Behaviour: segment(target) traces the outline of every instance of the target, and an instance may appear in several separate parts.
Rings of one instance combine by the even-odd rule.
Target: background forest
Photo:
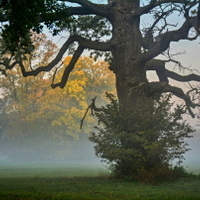
[[[108,69],[108,64],[103,61],[95,61],[91,58],[87,57],[81,57],[77,63],[76,68],[72,73],[67,87],[63,89],[57,88],[53,90],[50,86],[52,82],[52,74],[42,73],[36,77],[23,77],[19,68],[8,71],[8,76],[2,76],[0,81],[1,89],[1,97],[0,102],[1,106],[0,115],[0,154],[10,160],[17,161],[61,161],[76,162],[94,159],[94,152],[92,148],[92,144],[88,141],[88,133],[91,131],[95,121],[94,117],[89,116],[86,118],[82,129],[80,129],[81,120],[88,106],[91,102],[91,99],[97,96],[98,103],[104,105],[105,103],[104,91],[114,92],[114,81],[113,74]],[[33,56],[24,61],[27,65],[31,63],[33,66],[36,61],[42,64],[48,63],[49,59],[53,56],[57,49],[56,45],[51,42],[44,34],[34,34],[33,38],[35,49]],[[68,64],[70,57],[66,57],[64,61],[64,65]],[[57,69],[61,76],[62,70]]]

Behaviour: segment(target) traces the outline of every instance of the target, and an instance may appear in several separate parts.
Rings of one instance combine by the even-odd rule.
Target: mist
[[[11,141],[7,141],[1,134],[0,151],[0,164],[8,164],[31,163],[47,163],[51,164],[60,163],[76,164],[95,165],[106,167],[105,163],[102,163],[100,158],[96,156],[93,144],[88,140],[88,135],[84,133],[78,140],[71,140],[70,143],[63,142],[63,145],[60,141],[57,144],[50,139],[46,138],[40,137],[35,138],[33,137],[29,137],[30,142],[24,141],[20,141],[16,139]],[[200,173],[200,138],[200,129],[194,133],[194,137],[187,139],[189,146],[190,150],[184,154],[185,159],[183,163],[184,168],[189,172],[192,172],[196,174]]]
[[[92,164],[101,165],[101,160],[95,154],[94,147],[92,143],[88,140],[88,136],[84,132],[84,135],[78,140],[70,140],[70,142],[62,141],[58,141],[58,143],[52,142],[52,138],[44,138],[39,136],[35,137],[29,137],[30,142],[24,141],[20,141],[16,138],[13,140],[6,140],[3,138],[1,138],[0,149],[0,164],[5,163],[11,163],[9,164],[18,163],[65,163]]]
[[[189,145],[190,150],[189,151],[185,153],[184,157],[185,157],[183,164],[185,168],[188,172],[191,172],[200,174],[200,129],[197,129],[195,133],[194,133],[192,138],[188,139],[187,140],[187,141]]]

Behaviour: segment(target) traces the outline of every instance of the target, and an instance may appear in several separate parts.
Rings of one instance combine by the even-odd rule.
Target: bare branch
[[[63,56],[67,50],[70,45],[74,42],[78,42],[81,47],[83,48],[94,49],[103,51],[107,51],[110,50],[110,44],[105,42],[98,42],[85,39],[79,36],[72,36],[64,43],[59,52],[52,62],[45,66],[38,67],[38,68],[32,71],[26,71],[22,61],[18,61],[18,65],[19,63],[24,77],[32,75],[35,76],[39,74],[41,72],[47,72],[49,71],[60,62]],[[79,48],[79,50],[78,53],[80,50]]]
[[[88,107],[89,108],[87,108],[85,113],[83,117],[80,122],[80,129],[82,129],[84,121],[87,115],[90,108],[90,104]]]
[[[52,84],[53,86],[54,82],[58,69],[64,64],[62,61],[61,63],[56,69],[53,75],[52,80]]]
[[[96,14],[93,12],[91,12],[91,10],[83,8],[84,7],[70,7],[69,9],[68,7],[69,14],[70,16],[77,15],[87,15]]]
[[[194,81],[200,81],[200,75],[199,75],[192,73],[188,75],[181,75],[175,72],[169,70],[165,68],[165,65],[166,61],[155,59],[153,59],[149,61],[145,64],[146,70],[152,70],[156,71],[157,74],[160,81],[163,82],[167,82],[168,84],[168,78],[171,78],[177,81],[185,82]]]
[[[172,86],[168,84],[163,84],[159,82],[151,82],[153,83],[148,83],[148,87],[149,86],[151,91],[155,93],[167,93],[169,92],[173,94],[179,98],[183,99],[184,100],[187,107],[188,111],[193,118],[195,117],[194,112],[193,114],[192,108],[200,107],[200,104],[197,104],[193,103],[189,95],[184,93],[182,89],[174,86]]]
[[[168,82],[166,83],[170,82],[168,80],[167,74],[166,76],[165,62],[161,60],[155,59],[153,59],[149,61],[145,64],[146,70],[152,71],[150,70],[156,71],[156,73],[158,77],[161,82]]]
[[[191,28],[195,27],[197,24],[197,17],[190,17],[192,18],[188,18],[178,30],[172,31],[167,32],[163,34],[161,34],[156,38],[151,47],[148,51],[144,52],[141,56],[141,62],[147,62],[147,61],[152,59],[169,48],[171,42],[177,42],[182,39],[188,39],[188,35]]]
[[[82,119],[81,118],[80,128],[81,130],[85,119],[87,115],[89,110],[91,110],[91,114],[94,115],[93,111],[99,112],[103,111],[103,108],[97,108],[95,104],[95,103],[97,96],[96,97],[92,99],[92,103],[90,104],[86,110],[86,111]]]
[[[32,71],[26,71],[22,61],[20,62],[20,66],[22,70],[23,76],[31,76],[31,75],[35,76],[39,74],[41,72],[47,72],[49,71],[60,62],[64,54],[67,50],[70,45],[74,42],[76,41],[74,37],[73,36],[69,38],[63,45],[59,51],[57,55],[47,66],[43,66],[39,67],[36,69]]]
[[[171,78],[175,80],[183,82],[194,81],[200,81],[200,76],[196,74],[192,74],[194,73],[184,76],[183,76],[174,72],[170,71],[165,68],[165,61],[159,60],[153,59],[155,60],[148,61],[146,64],[146,69],[149,70],[155,70],[159,78],[160,82],[154,82],[148,83],[149,88],[150,87],[149,91],[151,91],[151,93],[160,94],[170,92],[179,98],[183,99],[184,100],[187,107],[188,111],[193,118],[195,117],[194,113],[192,112],[191,108],[200,107],[200,105],[198,104],[193,103],[193,100],[196,100],[190,98],[189,94],[195,91],[198,93],[200,92],[193,88],[190,90],[185,94],[182,89],[168,84],[169,83],[168,78]]]
[[[152,0],[151,3],[143,7],[141,7],[139,11],[138,10],[139,15],[145,14],[150,12],[153,9],[163,4],[170,3],[177,3],[184,4],[188,5],[193,6],[197,5],[198,2],[197,1],[191,2],[187,0],[158,0],[160,1],[156,0]]]
[[[94,41],[87,39],[84,38],[80,36],[73,36],[76,41],[80,43],[79,44],[85,47],[85,48],[97,50],[102,51],[109,51],[111,50],[111,46],[110,42],[102,42]]]
[[[58,0],[61,1],[66,2],[75,3],[87,8],[92,8],[97,6],[99,4],[95,4],[90,1],[86,0]]]
[[[4,66],[6,68],[4,69],[9,69],[9,70],[13,68],[20,63],[18,62],[20,61],[15,61],[15,63],[14,61],[11,65],[10,62],[1,62],[0,65]]]
[[[87,0],[60,0],[63,1],[72,3],[76,3],[82,6],[86,11],[92,13],[90,14],[94,14],[102,16],[106,16],[107,14],[107,8],[109,7],[108,5],[98,4],[93,3]]]
[[[194,74],[194,73],[187,75],[184,76],[179,74],[172,71],[170,71],[166,69],[165,68],[165,73],[167,77],[174,79],[174,80],[183,82],[196,81],[200,82],[200,75]]]
[[[61,82],[54,84],[50,85],[53,87],[51,88],[61,87],[59,88],[64,88],[68,80],[70,74],[74,68],[76,63],[84,50],[84,47],[80,46],[79,46],[77,50],[74,54],[68,66],[66,67],[62,77]]]
[[[172,9],[165,11],[164,12],[165,8],[160,7],[159,10],[159,12],[155,14],[155,20],[153,24],[148,28],[145,30],[147,30],[143,39],[142,40],[142,46],[146,49],[150,49],[152,46],[154,41],[153,34],[154,33],[157,31],[160,33],[158,34],[162,34],[162,31],[168,26],[177,26],[175,25],[168,24],[166,19],[170,13],[171,13],[175,10]],[[164,26],[163,24],[161,28],[156,27],[158,26],[157,25],[162,19],[164,22]]]

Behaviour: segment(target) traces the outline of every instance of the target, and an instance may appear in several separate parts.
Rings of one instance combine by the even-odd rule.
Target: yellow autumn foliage
[[[80,134],[83,132],[88,132],[92,128],[95,119],[89,115],[85,120],[85,124],[83,130],[80,130],[80,122],[88,106],[91,102],[91,99],[98,95],[98,102],[104,101],[104,92],[110,92],[114,91],[114,75],[109,71],[107,62],[102,61],[96,62],[92,59],[88,57],[81,57],[76,64],[75,68],[72,72],[66,87],[63,89],[57,88],[53,89],[50,87],[52,80],[49,78],[44,78],[44,75],[33,77],[23,78],[19,70],[12,70],[7,78],[4,79],[5,82],[4,87],[12,88],[11,94],[15,93],[16,98],[12,104],[16,108],[10,111],[12,111],[8,118],[9,122],[8,133],[13,131],[17,134],[23,133],[22,135],[27,134],[28,129],[34,130],[40,132],[39,128],[43,130],[49,129],[53,137],[60,138],[59,134],[65,135],[78,140]],[[62,76],[64,70],[67,66],[71,59],[69,56],[64,59],[64,64],[63,68],[59,70],[55,81],[59,81]],[[12,82],[13,78],[17,81]]]

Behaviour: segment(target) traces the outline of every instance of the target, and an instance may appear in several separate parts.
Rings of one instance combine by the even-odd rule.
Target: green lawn
[[[46,164],[39,165],[37,164],[31,165],[26,164],[22,165],[9,166],[5,165],[0,165],[0,200],[130,200],[134,199],[141,200],[192,200],[200,200],[200,177],[183,179],[172,183],[166,183],[158,185],[147,185],[134,182],[124,181],[117,181],[110,178],[107,170],[103,167],[92,165],[78,165],[56,164],[52,165]]]

